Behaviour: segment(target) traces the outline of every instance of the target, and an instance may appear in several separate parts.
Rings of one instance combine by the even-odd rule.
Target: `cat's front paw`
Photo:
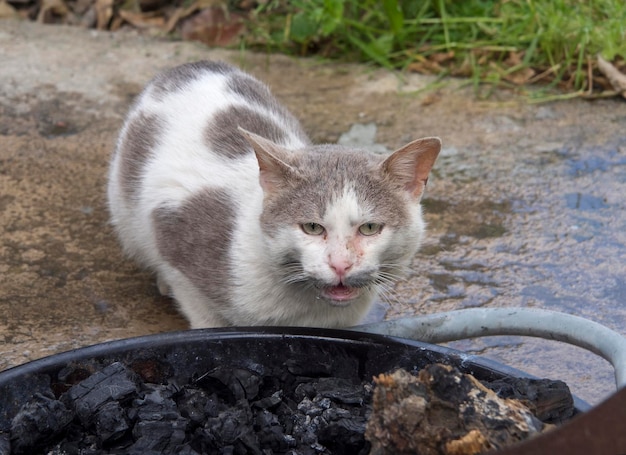
[[[162,296],[166,296],[167,297],[171,296],[171,289],[167,282],[159,275],[157,275],[156,280],[156,284],[159,292]]]

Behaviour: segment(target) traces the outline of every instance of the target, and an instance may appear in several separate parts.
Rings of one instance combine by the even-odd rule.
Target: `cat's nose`
[[[331,258],[329,262],[330,266],[340,278],[344,277],[348,271],[352,268],[353,264],[352,262],[346,259],[340,258],[342,259],[335,259]]]

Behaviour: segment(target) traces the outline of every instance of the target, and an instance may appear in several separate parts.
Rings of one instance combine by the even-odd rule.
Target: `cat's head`
[[[268,249],[284,282],[307,288],[333,305],[344,306],[365,294],[372,296],[375,292],[388,290],[418,249],[424,230],[420,201],[431,169],[441,148],[441,141],[437,138],[425,138],[411,142],[387,157],[334,145],[309,146],[301,150],[288,150],[264,138],[242,130],[255,152],[259,166],[260,183],[264,193],[264,204],[260,222]]]

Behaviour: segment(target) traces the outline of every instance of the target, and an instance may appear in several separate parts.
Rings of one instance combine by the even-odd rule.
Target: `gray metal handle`
[[[476,337],[500,335],[512,335],[536,337],[563,342],[586,349],[606,359],[614,366],[617,389],[626,386],[626,338],[614,331],[598,323],[576,316],[547,310],[523,308],[480,308],[467,309],[422,316],[411,317],[352,327],[350,330],[400,337],[433,344]]]

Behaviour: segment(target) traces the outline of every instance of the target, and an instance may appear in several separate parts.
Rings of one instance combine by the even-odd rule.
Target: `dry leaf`
[[[119,30],[124,23],[125,22],[123,18],[118,15],[115,15],[112,19],[109,25],[109,30],[111,31],[115,31]]]
[[[174,12],[169,18],[165,27],[165,33],[169,33],[172,32],[178,23],[180,21],[184,19],[201,9],[199,2],[195,2],[187,8],[177,8]]]
[[[52,17],[55,16],[63,18],[69,13],[69,9],[63,0],[43,0],[37,18],[37,22],[42,23],[47,23],[52,22]]]
[[[609,62],[604,60],[599,54],[597,58],[598,62],[598,67],[601,72],[607,77],[612,86],[614,90],[622,95],[622,97],[626,98],[626,75],[622,73]]]
[[[97,16],[97,29],[102,30],[106,29],[113,15],[113,6],[114,0],[96,0],[95,5]]]
[[[165,20],[163,16],[159,13],[151,12],[153,13],[139,13],[123,10],[119,10],[119,16],[126,21],[137,28],[144,29],[152,27],[156,27],[161,28],[165,26]]]
[[[504,79],[516,85],[525,85],[531,79],[535,76],[536,72],[532,68],[526,67],[505,75]]]
[[[407,67],[408,71],[424,74],[437,74],[443,71],[443,67],[435,61],[427,60],[422,60],[422,61],[410,63]]]
[[[430,92],[425,95],[420,102],[421,106],[429,106],[434,104],[440,101],[441,100],[441,96],[439,93],[435,92]]]
[[[506,64],[512,67],[515,66],[522,64],[524,55],[525,55],[525,51],[522,51],[516,52],[510,51],[507,58],[505,61]]]
[[[224,4],[223,0],[197,0],[196,4],[197,3],[199,7],[199,9],[203,9],[215,7],[220,7],[224,5]]]
[[[5,1],[4,0],[0,0],[0,19],[12,18],[16,18],[18,15],[17,11],[10,5]]]
[[[453,51],[450,51],[446,52],[437,52],[430,55],[429,58],[431,60],[438,63],[442,63],[450,60],[454,58],[455,56],[455,52]]]

